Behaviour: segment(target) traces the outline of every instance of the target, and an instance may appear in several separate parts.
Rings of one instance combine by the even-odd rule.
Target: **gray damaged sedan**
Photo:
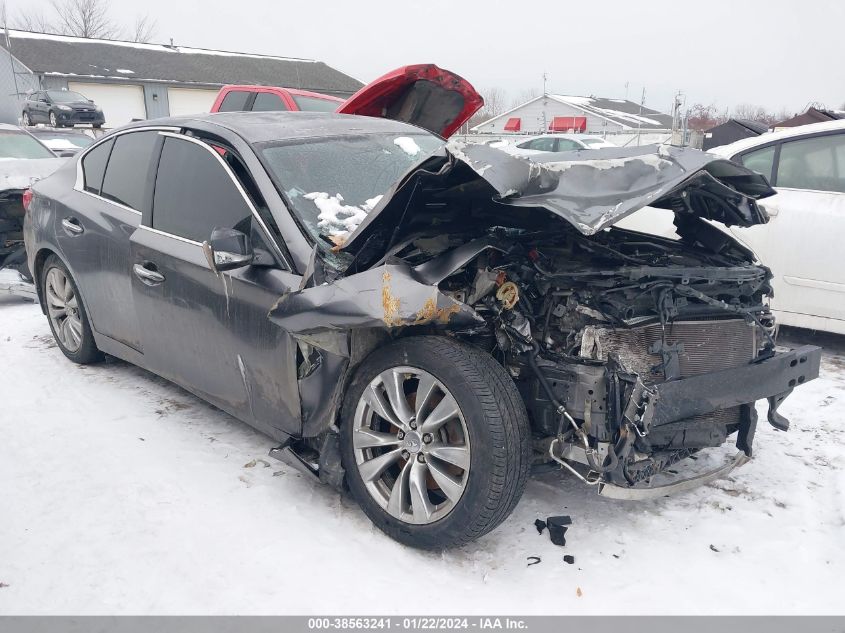
[[[110,354],[171,380],[282,443],[272,454],[293,460],[320,481],[349,490],[378,528],[403,543],[430,549],[461,545],[494,529],[516,507],[532,468],[561,467],[605,496],[630,500],[668,494],[722,476],[751,457],[757,421],[755,401],[768,400],[768,422],[777,429],[789,428],[778,407],[793,389],[819,375],[820,348],[776,351],[768,300],[771,272],[717,225],[748,227],[768,221],[758,201],[774,193],[764,178],[738,165],[697,151],[654,147],[570,152],[534,162],[486,146],[451,143],[413,124],[380,118],[320,113],[224,113],[140,123],[109,134],[36,185],[24,224],[27,251],[41,304],[60,349],[73,362],[90,363]],[[734,443],[738,454],[718,468],[660,485],[660,473],[703,450]],[[677,236],[669,238],[618,228],[617,222],[647,205],[673,213]]]

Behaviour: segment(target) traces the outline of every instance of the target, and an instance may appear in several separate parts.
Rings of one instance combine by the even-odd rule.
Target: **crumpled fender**
[[[379,328],[390,329],[408,326],[428,325],[453,329],[460,329],[482,325],[486,322],[475,310],[440,291],[437,284],[488,248],[503,250],[494,238],[481,238],[462,245],[416,267],[411,267],[402,263],[387,263],[335,281],[287,293],[278,300],[269,313],[270,320],[295,336],[322,347],[318,341],[331,339],[325,335],[332,331],[343,332],[358,328]],[[335,351],[340,351],[340,346],[332,345]]]

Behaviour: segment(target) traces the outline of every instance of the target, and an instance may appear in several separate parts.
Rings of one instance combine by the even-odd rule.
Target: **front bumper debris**
[[[665,485],[625,487],[608,483],[598,483],[598,493],[602,496],[615,499],[626,500],[646,500],[686,491],[725,477],[735,469],[745,464],[752,459],[743,452],[739,451],[723,465],[713,470]]]
[[[24,278],[20,272],[12,268],[2,268],[0,271],[0,295],[9,295],[22,297],[36,301],[38,300],[36,288],[33,283]]]

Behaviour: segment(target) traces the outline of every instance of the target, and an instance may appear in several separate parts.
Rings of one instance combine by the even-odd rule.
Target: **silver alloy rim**
[[[65,349],[72,353],[78,351],[82,344],[83,330],[77,297],[69,280],[62,270],[54,267],[49,270],[46,276],[46,300],[48,311],[54,334]]]
[[[370,495],[390,515],[404,522],[414,524],[428,524],[442,519],[454,509],[466,488],[470,469],[470,440],[465,420],[458,404],[447,388],[431,374],[419,368],[400,366],[384,371],[371,381],[360,398],[355,413],[352,430],[354,454],[359,473]]]
[[[50,122],[52,127],[57,127],[57,119],[55,114],[51,112],[50,117]]]

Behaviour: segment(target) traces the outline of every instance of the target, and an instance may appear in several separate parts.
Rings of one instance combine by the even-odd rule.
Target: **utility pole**
[[[545,98],[546,92],[546,85],[548,76],[546,72],[544,71],[542,75],[543,85],[543,89],[542,93]]]
[[[646,91],[644,86],[642,90],[641,100],[639,106],[639,114],[637,132],[637,146],[640,146],[641,142],[641,125],[642,109],[644,105]]]

